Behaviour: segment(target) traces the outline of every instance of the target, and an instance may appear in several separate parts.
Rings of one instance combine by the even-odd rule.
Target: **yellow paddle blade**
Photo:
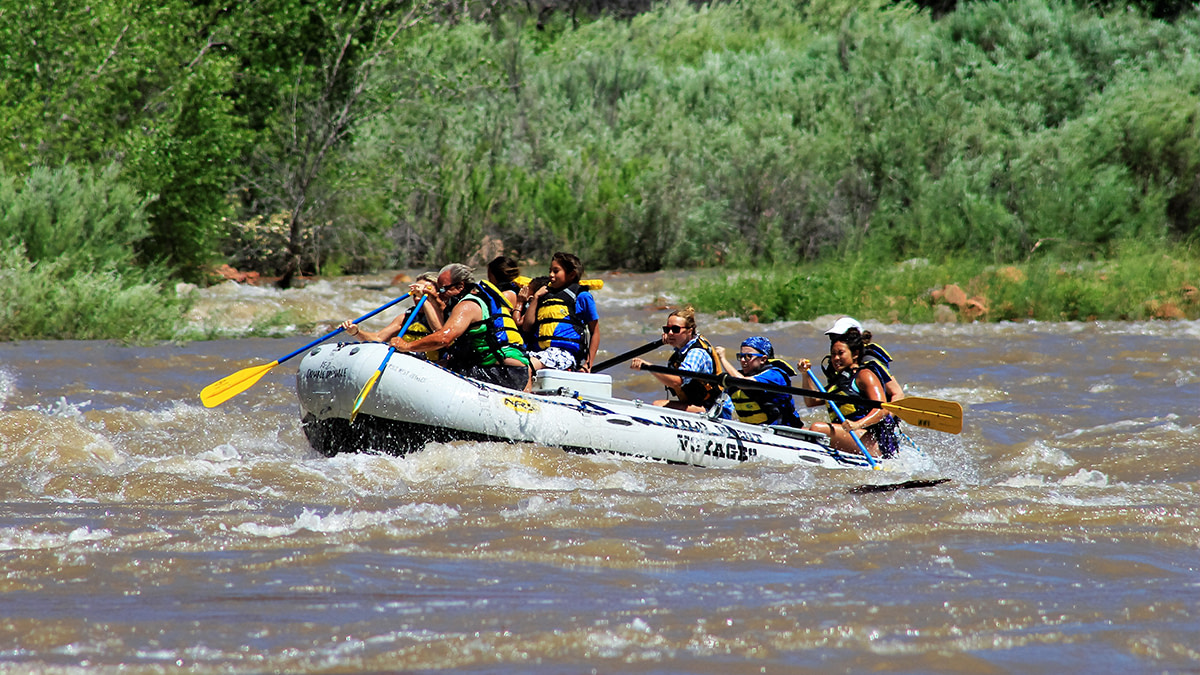
[[[604,286],[604,282],[600,279],[583,279],[579,281],[581,287],[587,290],[601,290]],[[530,277],[522,276],[518,276],[512,281],[519,286],[527,286],[532,280]]]
[[[891,412],[904,421],[919,427],[955,434],[961,433],[963,421],[962,406],[957,402],[921,397],[907,397],[898,401],[882,404],[882,408]]]
[[[204,406],[211,408],[222,403],[252,386],[280,362],[275,361],[268,364],[246,368],[213,383],[204,388],[201,393],[201,400]]]
[[[349,418],[350,423],[353,423],[356,416],[365,399],[375,384],[382,374],[382,370],[376,370],[367,381],[357,397]]]

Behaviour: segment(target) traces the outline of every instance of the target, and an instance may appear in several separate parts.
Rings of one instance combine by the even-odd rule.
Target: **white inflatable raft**
[[[728,467],[756,458],[827,468],[870,468],[864,457],[831,450],[824,435],[787,427],[748,425],[611,397],[611,379],[608,375],[540,371],[534,393],[520,392],[469,379],[407,354],[395,353],[351,423],[351,412],[359,392],[387,356],[388,346],[378,343],[323,344],[310,350],[300,363],[296,382],[305,432],[313,448],[328,456],[343,452],[377,451],[396,455],[422,449],[427,442],[460,440],[526,442],[584,453],[607,452],[706,467]]]

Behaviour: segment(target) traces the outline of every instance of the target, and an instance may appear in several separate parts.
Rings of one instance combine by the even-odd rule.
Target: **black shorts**
[[[529,381],[529,368],[524,366],[494,365],[492,366],[472,366],[458,373],[463,376],[523,392]]]

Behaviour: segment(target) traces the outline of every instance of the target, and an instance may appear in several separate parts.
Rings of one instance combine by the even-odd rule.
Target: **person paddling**
[[[464,264],[454,263],[441,268],[437,280],[436,297],[445,304],[447,315],[443,326],[429,335],[412,342],[393,337],[390,344],[400,352],[421,352],[436,349],[447,349],[447,366],[450,370],[471,378],[518,390],[529,390],[531,372],[523,341],[514,322],[509,304],[498,289],[486,280],[476,281],[472,269]]]
[[[729,387],[732,391],[731,398],[739,420],[746,423],[764,425],[783,425],[798,428],[805,426],[796,411],[792,395],[784,393],[774,393],[756,389],[737,388],[737,379],[749,379],[759,382],[787,387],[791,385],[791,377],[798,375],[791,365],[775,357],[773,346],[768,337],[752,336],[743,341],[736,356],[741,365],[740,370],[727,360],[725,347],[716,347],[715,351],[722,366],[730,378]]]
[[[663,329],[663,343],[676,349],[666,365],[670,368],[708,374],[720,375],[725,371],[708,340],[698,333],[695,318],[695,311],[691,306],[671,312]],[[733,406],[730,399],[718,385],[697,379],[656,372],[651,373],[661,382],[675,398],[654,401],[654,405],[701,413],[715,411],[720,419],[733,419]],[[649,363],[640,358],[633,358],[630,363],[631,369],[638,370]]]
[[[863,360],[863,365],[872,369],[884,385],[889,402],[896,401],[904,398],[905,394],[901,385],[893,376],[888,367],[894,359],[882,346],[877,343],[871,341],[864,345]],[[862,335],[864,327],[852,317],[846,316],[837,320],[824,334],[830,338],[841,338],[852,329],[856,330]]]
[[[886,402],[886,393],[883,385],[873,369],[863,365],[864,346],[870,343],[871,333],[849,328],[845,334],[831,337],[830,352],[822,366],[827,380],[826,391],[831,394],[839,394]],[[837,412],[830,410],[829,423],[817,422],[810,425],[811,430],[828,435],[834,448],[840,451],[855,453],[860,452],[855,436],[863,443],[872,455],[890,459],[899,449],[894,426],[887,422],[888,413],[883,409],[844,403],[839,408],[846,421],[838,424]],[[816,388],[811,377],[811,361],[803,358],[798,365],[804,373],[804,388]],[[829,403],[824,399],[805,397],[804,401],[807,407],[823,406]]]
[[[421,315],[411,323],[402,338],[411,342],[427,335],[442,327],[444,306],[433,291],[436,283],[437,274],[433,272],[423,272],[417,276],[416,281],[409,286],[409,292],[415,301],[424,295],[428,297],[421,309]],[[369,342],[386,342],[396,337],[416,308],[415,306],[397,316],[385,327],[378,331],[366,331],[351,320],[344,321],[340,326],[348,335]],[[439,357],[437,350],[424,354],[429,360],[437,361]]]

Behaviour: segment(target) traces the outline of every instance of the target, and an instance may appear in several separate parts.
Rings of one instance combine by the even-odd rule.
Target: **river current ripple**
[[[211,410],[197,398],[203,386],[248,366],[268,363],[401,292],[381,276],[315,282],[293,292],[228,284],[202,291],[192,321],[227,338],[138,348],[105,341],[0,343],[0,672],[170,672],[789,673],[1059,673],[1196,672],[1200,659],[1200,322],[866,325],[897,359],[894,370],[911,394],[960,401],[966,429],[958,436],[907,428],[929,462],[899,471],[827,471],[753,461],[733,470],[704,470],[608,456],[575,456],[547,447],[485,443],[434,444],[405,458],[365,455],[322,457],[310,449],[299,425],[294,360],[276,367],[253,388]],[[654,340],[679,275],[603,275],[601,359]],[[783,357],[819,359],[828,346],[821,332],[833,318],[762,326],[701,315],[701,331],[732,351],[747,334],[767,335]],[[650,375],[613,367],[615,393],[648,400],[660,394]],[[271,316],[289,316],[300,329],[277,338],[238,338],[239,332]],[[855,486],[948,477],[936,487],[859,494]]]

